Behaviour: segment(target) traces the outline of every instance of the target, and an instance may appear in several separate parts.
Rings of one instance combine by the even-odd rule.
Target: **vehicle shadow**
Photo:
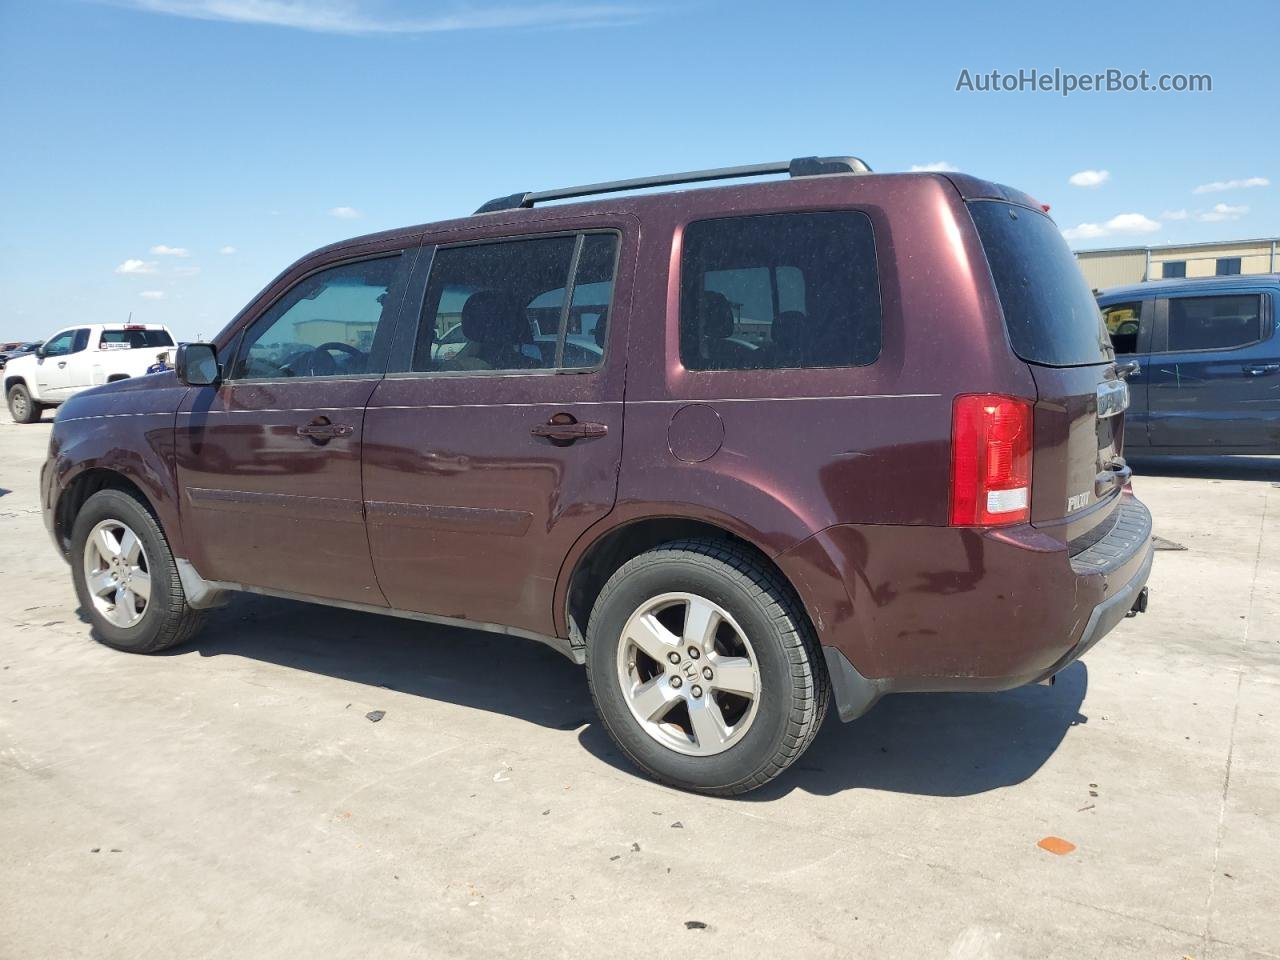
[[[1055,752],[1071,727],[1089,722],[1080,711],[1088,686],[1088,667],[1078,661],[1059,673],[1054,685],[1030,685],[999,693],[971,694],[899,694],[886,697],[862,718],[844,725],[835,714],[834,703],[814,744],[790,771],[744,799],[769,801],[797,789],[825,796],[854,788],[942,797],[968,796],[1016,784],[1031,778]]]
[[[1280,457],[1205,456],[1145,457],[1136,455],[1128,457],[1128,463],[1133,468],[1135,477],[1139,479],[1144,476],[1280,482]]]
[[[529,640],[245,594],[214,613],[200,637],[168,655],[236,656],[505,715],[552,729],[577,732],[581,747],[603,762],[629,774],[640,775],[622,755],[596,717],[583,671],[554,650]],[[1055,686],[1032,686],[995,694],[891,695],[855,723],[841,724],[832,707],[824,728],[803,758],[776,781],[742,799],[767,802],[797,789],[824,796],[857,788],[936,796],[967,796],[1014,784],[1031,777],[1055,751],[1071,726],[1088,721],[1079,711],[1089,683],[1086,667],[1078,662],[1061,673]]]

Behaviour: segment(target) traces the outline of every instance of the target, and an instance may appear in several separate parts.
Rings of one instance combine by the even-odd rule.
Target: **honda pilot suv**
[[[961,174],[873,174],[856,158],[807,159],[506,196],[461,219],[380,233],[322,248],[286,269],[209,343],[181,346],[174,371],[108,385],[72,397],[58,412],[42,480],[45,517],[98,639],[118,649],[150,654],[192,638],[208,610],[239,590],[533,638],[583,665],[602,720],[622,750],[650,775],[678,787],[722,795],[749,791],[781,773],[808,748],[832,700],[843,721],[861,716],[883,695],[904,691],[996,691],[1052,677],[1145,602],[1152,553],[1150,514],[1132,493],[1121,447],[1128,394],[1095,300],[1053,222],[1031,197]],[[625,190],[768,175],[786,178],[618,197]]]

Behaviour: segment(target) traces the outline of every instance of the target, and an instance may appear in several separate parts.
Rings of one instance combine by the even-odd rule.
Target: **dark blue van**
[[[1139,368],[1129,376],[1130,406],[1126,415],[1125,448],[1128,455],[1179,454],[1280,454],[1280,334],[1277,330],[1277,308],[1280,304],[1280,274],[1158,281],[1105,289],[1097,297],[1119,364],[1136,361]]]

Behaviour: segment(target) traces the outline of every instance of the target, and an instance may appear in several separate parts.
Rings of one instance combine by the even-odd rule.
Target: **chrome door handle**
[[[62,369],[66,367],[67,363],[66,361],[60,361],[57,365],[59,369]]]
[[[1123,363],[1116,363],[1116,375],[1123,380],[1141,373],[1141,364],[1137,361],[1131,361]]]
[[[1247,376],[1262,376],[1280,370],[1280,363],[1267,363],[1263,364],[1246,364],[1243,369]]]

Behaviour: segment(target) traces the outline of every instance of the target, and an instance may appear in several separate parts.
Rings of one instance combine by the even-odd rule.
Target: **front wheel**
[[[82,609],[90,616],[96,638],[106,645],[129,652],[154,653],[191,639],[203,623],[203,614],[187,604],[175,562],[161,528],[146,506],[131,494],[109,488],[94,494],[82,507],[73,525],[70,557],[74,583]]]
[[[828,700],[828,677],[805,613],[788,587],[757,556],[727,541],[687,540],[662,545],[622,565],[603,588],[590,617],[587,638],[587,669],[593,696],[606,727],[623,752],[654,778],[677,787],[721,796],[747,792],[775,778],[805,751],[821,726]]]
[[[17,423],[28,424],[36,422],[40,419],[43,409],[42,405],[32,399],[28,389],[24,384],[19,383],[14,385],[8,392],[8,408],[12,418]]]

